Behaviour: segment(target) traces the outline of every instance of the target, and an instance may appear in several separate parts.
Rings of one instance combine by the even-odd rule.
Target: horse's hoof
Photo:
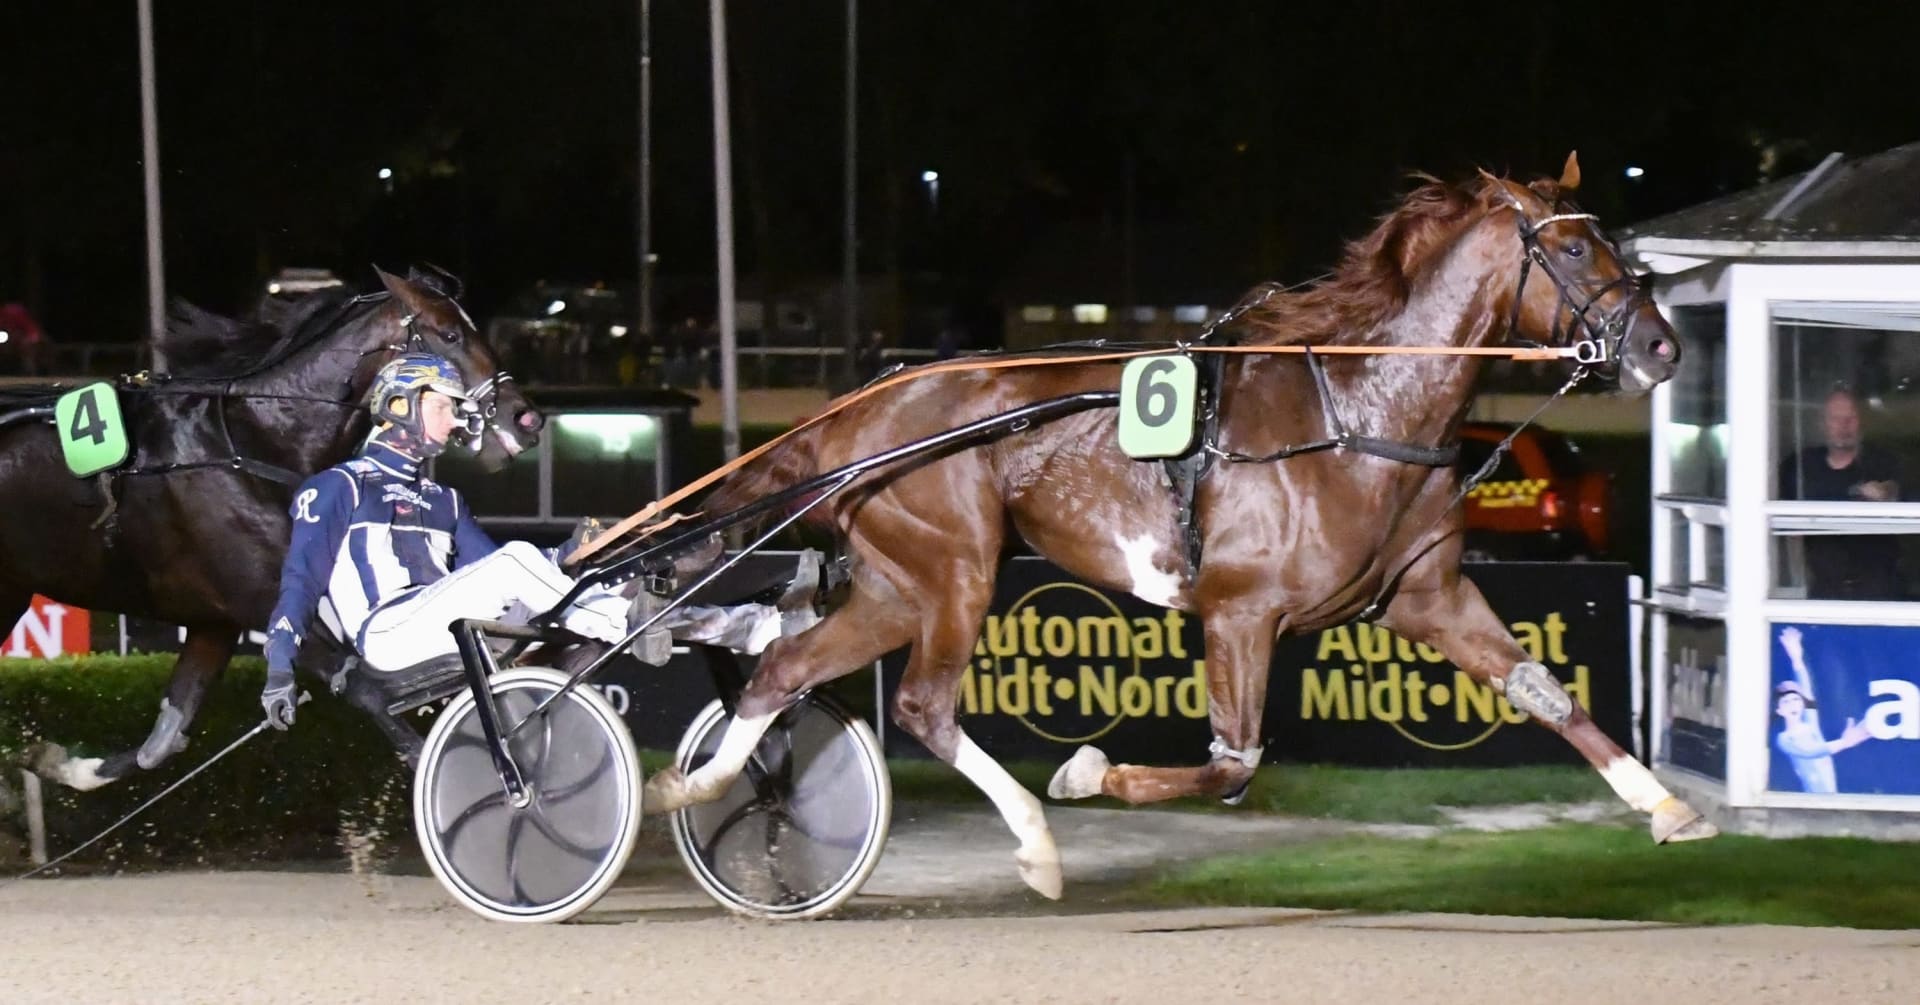
[[[37,775],[79,791],[90,791],[116,780],[99,774],[99,770],[104,762],[102,758],[78,758],[70,756],[62,744],[46,743],[32,759],[32,769]]]
[[[1057,771],[1050,781],[1047,790],[1048,797],[1059,800],[1084,798],[1101,794],[1104,777],[1112,765],[1107,756],[1097,748],[1084,744]]]
[[[1032,849],[1023,847],[1015,851],[1015,855],[1021,878],[1032,889],[1048,899],[1058,900],[1062,897],[1064,884],[1061,863],[1057,848],[1050,843],[1044,847]]]
[[[685,777],[678,767],[670,766],[651,776],[645,783],[642,804],[646,811],[652,813],[668,813],[688,805],[691,801],[688,795]]]
[[[1651,830],[1655,842],[1662,844],[1713,838],[1720,833],[1717,827],[1696,810],[1674,797],[1669,797],[1656,806],[1652,816]]]

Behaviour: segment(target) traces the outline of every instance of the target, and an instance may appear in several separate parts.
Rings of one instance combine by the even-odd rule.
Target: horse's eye
[[[463,334],[460,328],[456,327],[451,329],[445,330],[439,333],[442,340],[449,344],[456,344],[460,342]]]
[[[1569,257],[1575,259],[1579,259],[1585,256],[1587,249],[1583,241],[1576,240],[1569,243],[1565,249],[1565,254]]]

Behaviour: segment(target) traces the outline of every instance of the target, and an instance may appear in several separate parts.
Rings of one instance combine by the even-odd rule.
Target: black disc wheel
[[[609,701],[591,687],[576,687],[508,739],[508,749],[527,787],[527,803],[517,807],[509,797],[491,758],[471,691],[462,692],[439,713],[423,747],[414,779],[415,830],[431,869],[447,891],[468,908],[490,919],[518,922],[560,922],[588,908],[613,885],[632,852],[641,821],[642,774],[631,734]],[[563,687],[568,677],[552,668],[528,667],[503,671],[489,681],[502,728],[509,731],[543,701]]]

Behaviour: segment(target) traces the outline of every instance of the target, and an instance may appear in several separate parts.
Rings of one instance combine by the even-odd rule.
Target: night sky
[[[1110,236],[1132,216],[1142,291],[1244,288],[1262,280],[1315,276],[1396,197],[1411,169],[1459,178],[1477,166],[1524,175],[1552,172],[1577,147],[1586,173],[1580,201],[1614,227],[1810,166],[1831,149],[1859,155],[1920,138],[1920,90],[1906,76],[1919,15],[1904,10],[1744,3],[1630,4],[1123,2],[861,0],[860,137],[862,271],[908,277],[914,298],[986,319],[1035,268],[1109,254]],[[164,0],[155,4],[168,291],[220,311],[242,311],[276,268],[325,266],[365,285],[371,266],[433,261],[460,273],[479,317],[536,279],[634,282],[638,127],[638,0],[336,0],[305,5],[236,0]],[[137,33],[134,2],[7,1],[0,5],[0,300],[25,298],[57,341],[122,341],[140,337],[146,312]],[[742,282],[837,273],[840,251],[844,1],[736,1],[729,6],[739,267]],[[714,269],[707,5],[703,0],[656,0],[653,14],[656,244],[663,279],[695,291]],[[919,177],[940,172],[937,212]]]

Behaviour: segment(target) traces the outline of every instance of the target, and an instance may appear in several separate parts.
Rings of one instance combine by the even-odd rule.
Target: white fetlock
[[[1112,765],[1105,754],[1093,746],[1083,745],[1057,771],[1050,781],[1047,790],[1048,797],[1056,799],[1079,799],[1101,794],[1104,777]]]
[[[1044,845],[1032,847],[1023,846],[1014,853],[1021,878],[1032,889],[1048,899],[1057,900],[1063,896],[1064,883],[1061,862],[1057,847],[1049,841]]]

